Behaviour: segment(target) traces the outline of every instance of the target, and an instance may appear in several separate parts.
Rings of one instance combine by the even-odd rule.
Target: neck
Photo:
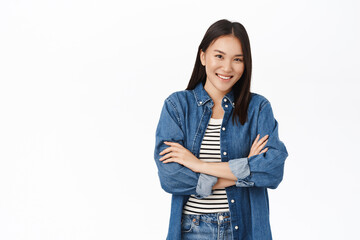
[[[207,80],[205,84],[204,88],[209,95],[211,97],[215,104],[216,106],[219,102],[221,106],[221,102],[223,98],[229,91],[225,92],[220,91],[217,89]]]

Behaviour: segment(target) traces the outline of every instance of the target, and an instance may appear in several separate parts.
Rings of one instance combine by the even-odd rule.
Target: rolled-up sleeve
[[[196,192],[195,196],[199,199],[204,198],[212,194],[212,188],[216,183],[218,179],[217,177],[210,175],[202,173],[201,173],[199,177],[198,183],[196,188]]]
[[[229,161],[229,165],[230,169],[235,176],[236,176],[237,180],[235,185],[238,187],[251,187],[255,184],[253,182],[249,181],[248,182],[251,173],[250,170],[250,168],[248,162],[248,158],[241,158],[237,159],[233,159]]]
[[[185,135],[176,103],[168,97],[165,101],[162,109],[156,131],[156,138],[155,143],[154,158],[158,171],[161,187],[167,192],[176,195],[187,195],[196,194],[196,190],[199,182],[200,173],[197,173],[175,162],[165,163],[159,160],[162,156],[158,154],[169,146],[163,142],[166,141],[176,142],[184,146]],[[201,190],[205,192],[205,184]],[[199,195],[203,195],[201,191]]]

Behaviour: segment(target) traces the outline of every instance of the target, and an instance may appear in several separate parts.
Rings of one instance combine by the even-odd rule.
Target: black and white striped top
[[[198,199],[193,195],[190,196],[187,202],[184,206],[183,211],[184,214],[193,214],[197,215],[201,214],[222,212],[229,211],[229,208],[225,189],[215,189],[210,196],[202,199]],[[206,162],[221,162],[220,143],[220,130],[223,119],[218,119],[210,118],[210,120],[202,141],[200,150],[199,159]]]

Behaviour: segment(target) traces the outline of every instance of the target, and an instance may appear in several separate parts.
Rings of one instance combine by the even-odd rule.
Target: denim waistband
[[[198,224],[200,220],[201,221],[209,223],[219,223],[219,224],[223,223],[230,222],[230,213],[228,210],[227,212],[211,213],[198,215],[188,214],[184,214],[183,213],[182,218],[190,218],[196,224]]]

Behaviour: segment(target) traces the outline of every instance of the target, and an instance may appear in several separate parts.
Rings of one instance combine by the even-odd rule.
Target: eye
[[[243,62],[243,59],[239,58],[236,58],[235,61],[239,62]]]
[[[222,55],[218,54],[220,55],[215,55],[215,57],[221,59],[222,57]]]

